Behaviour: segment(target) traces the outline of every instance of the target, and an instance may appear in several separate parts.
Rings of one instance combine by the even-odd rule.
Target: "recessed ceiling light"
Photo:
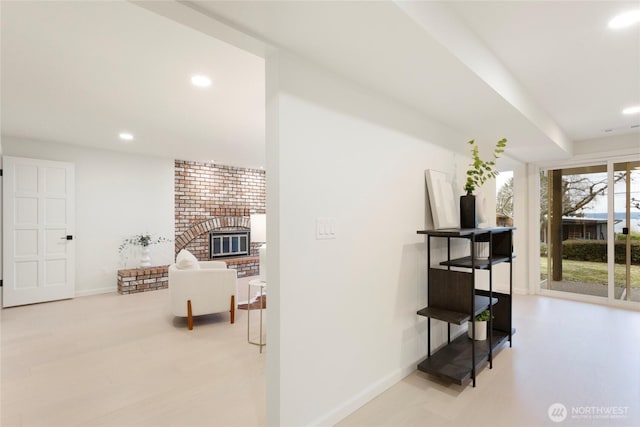
[[[134,139],[134,137],[131,133],[125,132],[123,132],[119,134],[119,138],[125,141],[130,141]]]
[[[623,114],[628,115],[640,113],[640,105],[636,105],[638,106],[633,106],[626,108],[622,111]]]
[[[628,27],[636,23],[640,22],[640,9],[636,9],[618,15],[611,19],[608,24],[609,28],[614,29],[619,29]]]
[[[191,81],[194,86],[201,87],[207,87],[211,86],[211,79],[204,75],[196,75],[192,76]]]

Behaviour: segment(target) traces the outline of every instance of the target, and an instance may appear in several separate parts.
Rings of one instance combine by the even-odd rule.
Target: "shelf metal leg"
[[[475,235],[472,235],[471,240],[471,272],[472,276],[471,297],[471,313],[470,313],[472,332],[472,341],[471,345],[472,349],[472,357],[471,359],[472,369],[471,373],[473,381],[473,387],[477,386],[476,385],[476,365],[475,361],[476,357],[475,344],[476,339],[475,322],[475,307],[474,303],[475,297],[475,283],[476,285],[475,277],[476,273],[475,269],[476,263],[475,250]]]
[[[451,324],[449,323],[447,323],[448,333],[448,344],[452,343],[451,342]]]
[[[492,369],[493,355],[492,339],[493,335],[493,305],[492,301],[493,297],[493,292],[492,288],[493,278],[492,271],[493,273],[493,235],[490,231],[489,236],[489,301],[489,308],[490,316],[488,324],[488,330],[489,350],[488,355],[489,369]]]
[[[509,261],[509,273],[510,277],[509,281],[510,285],[510,299],[509,320],[508,326],[509,330],[509,347],[512,348],[512,322],[513,300],[513,241],[512,239],[513,233],[511,230],[509,233],[509,244],[510,248]]]
[[[427,320],[427,324],[428,332],[427,330],[428,336],[428,359],[431,355],[431,318],[428,317]]]

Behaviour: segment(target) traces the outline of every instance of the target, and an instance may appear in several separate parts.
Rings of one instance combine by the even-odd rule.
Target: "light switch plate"
[[[316,218],[316,240],[332,239],[336,239],[336,222],[335,218]]]

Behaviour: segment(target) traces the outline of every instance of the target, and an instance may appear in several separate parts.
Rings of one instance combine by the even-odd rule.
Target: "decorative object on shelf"
[[[486,201],[486,197],[482,196],[478,201],[477,207],[477,211],[478,227],[481,228],[487,227],[489,225],[488,221],[487,212]]]
[[[429,202],[435,230],[436,229],[457,228],[458,226],[454,192],[452,183],[446,173],[433,170],[426,170],[425,175],[427,186]]]
[[[495,168],[495,160],[498,159],[506,147],[507,139],[503,138],[497,142],[493,154],[493,159],[488,161],[482,160],[479,156],[479,150],[474,139],[467,143],[472,146],[472,162],[466,173],[467,177],[464,189],[467,194],[460,197],[460,228],[477,228],[478,224],[478,220],[476,216],[476,204],[475,195],[472,194],[475,190],[484,184],[488,179],[495,178],[498,174]]]
[[[490,314],[489,310],[483,310],[480,314],[476,315],[475,320],[475,341],[483,341],[487,339],[487,323],[490,318]],[[469,338],[473,339],[472,333],[473,325],[472,321],[468,321],[468,329],[467,333]]]
[[[489,251],[490,247],[489,242],[477,241],[474,245],[474,254],[476,259],[481,260],[487,260],[489,257]]]
[[[164,242],[170,242],[171,240],[161,236],[153,239],[149,233],[145,233],[132,236],[123,240],[123,241],[119,247],[119,252],[121,256],[124,255],[125,257],[124,263],[126,264],[127,256],[127,250],[132,246],[137,247],[141,247],[140,267],[147,267],[151,266],[150,246],[153,245]]]
[[[139,267],[147,267],[151,266],[151,263],[150,250],[149,246],[143,246],[142,249],[140,261]]]

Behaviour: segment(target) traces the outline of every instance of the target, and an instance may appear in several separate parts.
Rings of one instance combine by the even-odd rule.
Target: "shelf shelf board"
[[[457,325],[461,325],[470,319],[469,313],[463,313],[436,307],[425,307],[417,312],[418,315],[432,318]],[[474,316],[477,315],[488,308],[490,299],[488,297],[476,295],[474,298]],[[493,305],[498,303],[498,298],[492,298],[491,300]]]
[[[502,255],[495,255],[490,259],[475,259],[475,269],[488,269],[490,265],[495,265],[506,262],[509,262],[509,257]],[[444,261],[440,263],[440,265],[464,268],[472,268],[472,260],[471,256],[467,256],[462,258],[454,259],[450,261]],[[512,258],[516,258],[513,255]]]
[[[470,237],[474,235],[479,235],[489,233],[501,233],[513,230],[515,230],[515,227],[492,227],[488,228],[470,228],[466,229],[454,228],[449,229],[429,230],[418,230],[416,234],[422,234],[440,237]]]
[[[453,341],[448,345],[442,348],[430,357],[424,360],[418,365],[418,369],[429,374],[444,378],[461,385],[469,381],[471,377],[472,340],[464,333]],[[482,341],[476,341],[475,346],[475,360],[476,374],[484,365],[488,363],[489,345],[489,339]],[[497,349],[509,340],[509,333],[493,329],[492,344],[494,357]],[[516,330],[512,329],[512,335]]]

